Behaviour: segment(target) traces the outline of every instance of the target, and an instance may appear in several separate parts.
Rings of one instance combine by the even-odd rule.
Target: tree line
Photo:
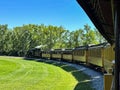
[[[37,46],[41,46],[43,50],[47,50],[61,48],[74,48],[78,46],[86,45],[91,44],[98,44],[106,41],[98,31],[96,28],[92,29],[88,24],[84,25],[84,27],[83,29],[73,30],[75,31],[70,31],[65,29],[61,26],[55,26],[49,25],[47,26],[43,24],[39,25],[31,24],[25,25],[18,27],[14,27],[13,29],[9,29],[7,24],[3,25],[0,25],[0,55],[9,55],[20,56],[24,56],[27,51],[31,49],[36,47]]]

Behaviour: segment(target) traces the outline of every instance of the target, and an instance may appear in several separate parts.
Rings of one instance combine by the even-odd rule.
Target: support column
[[[115,37],[115,90],[120,90],[120,85],[119,87],[120,84],[120,80],[119,82],[120,76],[119,78],[120,74],[119,76],[120,72],[120,69],[119,71],[120,67],[120,1],[118,0],[114,0],[114,23]]]

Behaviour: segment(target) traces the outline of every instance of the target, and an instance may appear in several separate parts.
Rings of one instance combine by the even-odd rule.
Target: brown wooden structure
[[[77,0],[77,1],[81,7],[82,7],[89,17],[99,31],[106,39],[111,45],[115,44],[115,82],[114,80],[115,86],[115,90],[120,90],[120,74],[119,76],[120,70],[120,0]]]

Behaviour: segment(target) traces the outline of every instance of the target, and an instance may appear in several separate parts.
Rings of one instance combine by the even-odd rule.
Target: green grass
[[[89,81],[91,79],[86,75],[74,68],[64,64],[51,62],[38,62],[31,60],[25,60],[21,58],[17,57],[10,57],[0,56],[0,90],[93,90]]]

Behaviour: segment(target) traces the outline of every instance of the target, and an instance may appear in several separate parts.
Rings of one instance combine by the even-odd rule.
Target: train
[[[66,61],[72,63],[82,64],[87,66],[92,67],[97,70],[97,69],[103,72],[109,73],[110,71],[111,73],[112,66],[112,62],[115,58],[114,51],[114,45],[112,46],[108,43],[100,43],[102,44],[93,45],[89,45],[76,47],[71,49],[58,49],[46,50],[42,50],[39,48],[35,48],[28,51],[26,55],[27,58],[36,58],[49,59],[61,61]]]

